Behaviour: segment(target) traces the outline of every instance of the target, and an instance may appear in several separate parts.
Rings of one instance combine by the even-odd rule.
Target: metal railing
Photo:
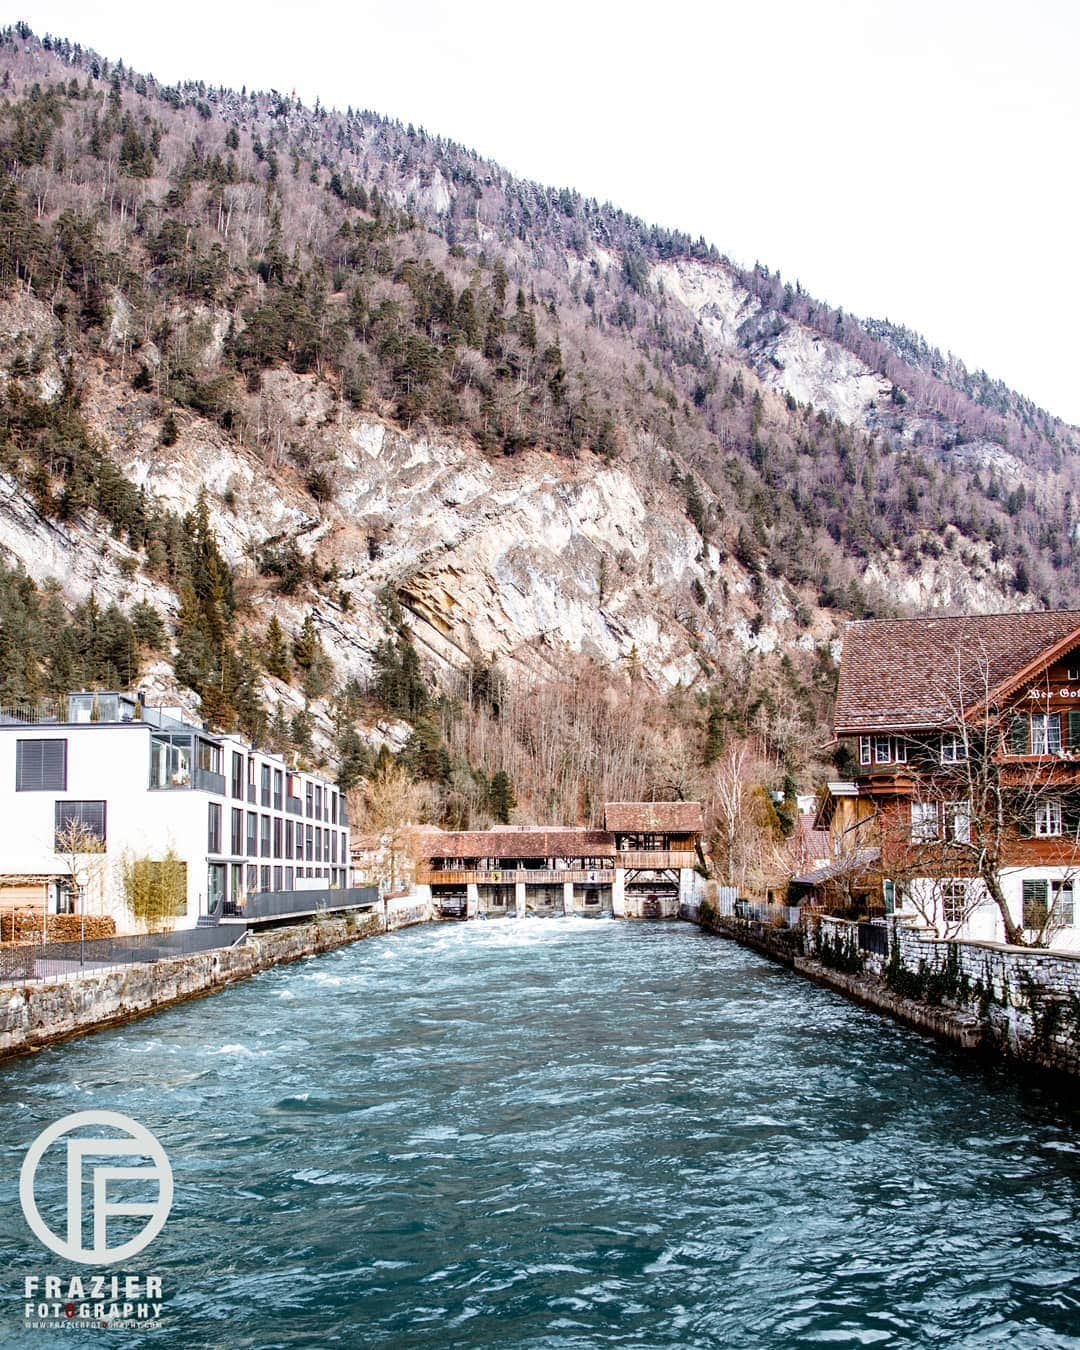
[[[34,725],[48,723],[57,723],[61,720],[59,713],[59,703],[53,700],[44,700],[36,704],[19,702],[0,705],[0,724],[11,723]]]
[[[193,784],[196,789],[206,790],[222,796],[226,795],[226,780],[224,775],[211,770],[196,767],[193,776]]]
[[[226,917],[240,918],[248,923],[329,911],[372,907],[379,902],[378,886],[261,892],[247,897],[242,904],[227,902],[224,912]]]
[[[0,981],[11,983],[69,977],[94,973],[131,964],[150,962],[227,947],[235,941],[235,934],[227,928],[198,927],[179,931],[124,935],[109,938],[9,944],[0,947]]]

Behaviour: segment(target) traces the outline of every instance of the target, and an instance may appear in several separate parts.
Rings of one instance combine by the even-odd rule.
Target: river
[[[1080,1145],[1060,1099],[980,1066],[732,944],[685,925],[561,919],[434,925],[364,942],[264,974],[221,993],[3,1065],[0,1344],[249,1347],[570,1347],[1069,1346],[1080,1338]],[[72,1271],[28,1234],[16,1196],[17,1170],[36,1132],[68,1112],[94,1108],[122,1111],[154,1131],[170,1157],[177,1189],[166,1228],[133,1267],[161,1273],[166,1287],[162,1329],[106,1336],[22,1331],[22,1275]]]

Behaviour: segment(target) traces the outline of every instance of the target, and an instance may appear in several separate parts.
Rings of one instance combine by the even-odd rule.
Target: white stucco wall
[[[106,801],[106,849],[104,855],[88,855],[87,868],[93,878],[86,899],[88,912],[112,914],[121,932],[133,926],[119,884],[118,866],[124,854],[161,858],[170,848],[187,863],[188,913],[177,921],[177,927],[194,927],[206,888],[208,802],[225,800],[197,790],[149,792],[150,726],[139,723],[79,725],[0,727],[0,801],[4,826],[0,844],[0,871],[67,874],[64,862],[54,851],[56,801]],[[16,744],[21,739],[67,739],[67,790],[16,791]]]
[[[1027,880],[1063,881],[1071,878],[1074,884],[1073,925],[1059,927],[1051,935],[1049,945],[1054,950],[1080,952],[1080,871],[1059,866],[1027,866],[1004,871],[1001,876],[1002,886],[1011,915],[1015,923],[1021,923],[1023,911],[1023,883]],[[1004,923],[996,905],[981,881],[969,880],[974,907],[963,926],[957,930],[949,929],[947,935],[967,940],[1005,942]],[[939,883],[926,877],[913,881],[912,890],[922,896],[921,910],[928,916],[933,913],[939,935],[946,935],[944,918],[940,911]],[[910,899],[901,912],[910,915],[919,913]]]

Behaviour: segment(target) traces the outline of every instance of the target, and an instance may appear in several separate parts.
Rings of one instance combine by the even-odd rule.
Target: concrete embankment
[[[50,982],[27,982],[0,988],[0,1058],[31,1051],[50,1043],[118,1023],[218,990],[272,967],[328,951],[359,940],[432,919],[431,905],[399,902],[383,912],[329,915],[310,922],[249,934],[236,945],[149,963],[137,963]]]
[[[863,1004],[966,1050],[1074,1078],[1080,1074],[1080,959],[1072,954],[1006,947],[996,944],[937,940],[898,927],[890,936],[890,957],[858,950],[854,924],[822,919],[822,934],[828,925],[827,941],[793,931],[706,911],[696,919],[704,929],[738,941]],[[848,969],[836,968],[837,952]]]

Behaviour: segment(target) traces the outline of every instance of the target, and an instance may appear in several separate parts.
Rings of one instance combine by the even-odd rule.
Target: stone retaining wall
[[[232,984],[273,966],[330,950],[376,934],[429,920],[431,916],[430,905],[390,903],[385,914],[378,912],[329,916],[306,923],[249,934],[234,947],[220,948],[161,961],[131,965],[46,983],[29,983],[0,988],[0,1057],[21,1053],[61,1039],[124,1021]]]
[[[702,926],[740,941],[861,1002],[968,1049],[974,1049],[1064,1074],[1080,1075],[1080,954],[1007,946],[998,943],[946,940],[891,922],[888,954],[859,951],[857,923],[823,916],[816,927],[805,932],[781,930],[712,914],[703,906]]]

